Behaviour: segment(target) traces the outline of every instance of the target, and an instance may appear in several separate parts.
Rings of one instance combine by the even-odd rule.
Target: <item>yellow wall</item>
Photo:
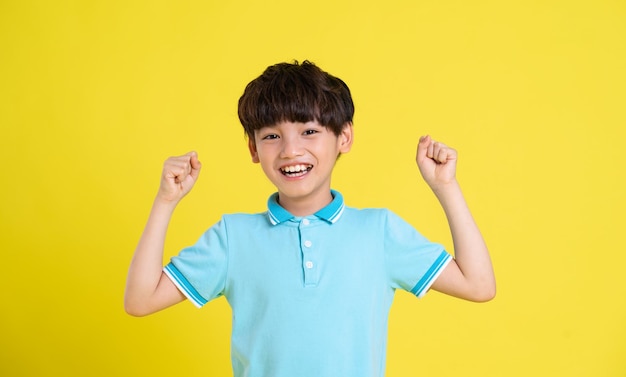
[[[492,252],[498,279],[498,297],[489,304],[472,304],[433,293],[421,301],[399,292],[391,312],[387,376],[626,376],[626,282],[624,271],[626,96],[626,5],[620,1],[312,1],[1,1],[0,6],[0,251],[2,255],[0,329],[0,376],[150,376],[157,375],[214,376],[230,374],[229,347],[230,310],[222,298],[198,311],[188,302],[147,318],[131,318],[123,312],[122,299],[127,267],[157,188],[163,159],[195,148],[204,164],[202,179],[175,214],[167,245],[166,258],[192,242],[224,212],[261,211],[271,190],[259,167],[250,163],[235,104],[246,83],[271,63],[307,58],[349,82],[356,102],[356,147],[338,163],[334,184],[353,207],[386,206],[397,212],[431,238],[451,246],[443,214],[413,165],[417,137],[427,132],[460,150],[459,178]]]

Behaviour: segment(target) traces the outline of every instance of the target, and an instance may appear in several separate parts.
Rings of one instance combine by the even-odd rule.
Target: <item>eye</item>
[[[273,140],[278,138],[278,135],[276,134],[267,134],[262,137],[262,140]]]
[[[313,129],[309,129],[303,132],[304,135],[312,135],[317,133],[320,131]]]

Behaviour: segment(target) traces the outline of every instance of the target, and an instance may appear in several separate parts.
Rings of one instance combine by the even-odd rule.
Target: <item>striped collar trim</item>
[[[344,212],[345,207],[343,197],[338,191],[330,190],[333,197],[333,201],[313,215],[332,224],[336,223]],[[267,203],[268,207],[267,215],[272,225],[276,225],[294,218],[296,217],[282,207],[278,202],[278,193],[275,193],[270,196]]]

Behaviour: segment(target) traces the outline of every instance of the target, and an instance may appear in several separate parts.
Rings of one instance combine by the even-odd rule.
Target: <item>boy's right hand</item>
[[[167,202],[178,203],[192,188],[199,176],[201,165],[196,152],[190,152],[182,156],[171,157],[166,160],[164,164],[159,191],[156,198]]]

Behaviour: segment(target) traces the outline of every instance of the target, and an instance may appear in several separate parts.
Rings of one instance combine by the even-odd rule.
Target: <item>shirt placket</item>
[[[302,254],[302,265],[304,277],[304,283],[305,287],[313,287],[318,284],[319,276],[319,258],[316,252],[316,246],[312,231],[311,220],[307,218],[303,218],[300,222],[298,229],[299,229],[301,254]]]

